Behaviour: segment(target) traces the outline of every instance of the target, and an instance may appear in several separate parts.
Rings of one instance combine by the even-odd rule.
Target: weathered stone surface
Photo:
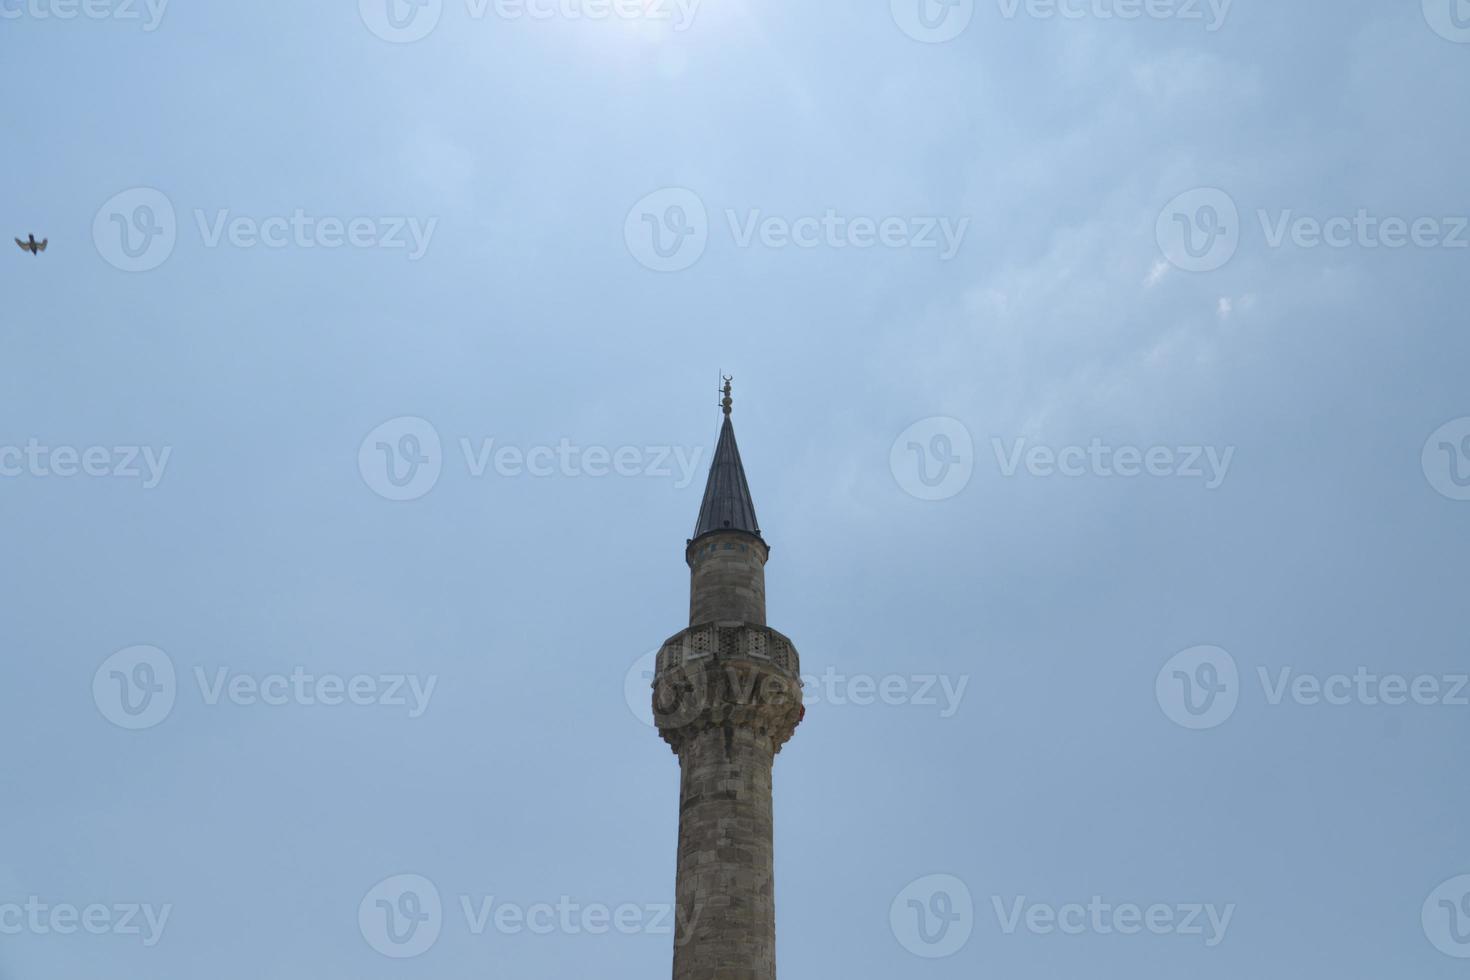
[[[741,532],[717,532],[692,540],[686,548],[686,560],[691,570],[690,625],[716,621],[736,621],[762,625],[766,622],[764,567],[769,555],[768,548],[760,538]]]
[[[803,718],[799,657],[790,640],[766,624],[764,567],[770,552],[760,534],[728,418],[731,402],[727,382],[723,405],[727,416],[699,524],[704,529],[709,501],[749,518],[744,529],[699,531],[685,548],[691,573],[690,626],[665,642],[657,657],[653,696],[655,721],[661,735],[679,758],[681,774],[676,893],[679,921],[689,925],[675,937],[673,980],[774,980],[776,975],[771,778],[773,760]],[[739,507],[720,503],[735,491]]]
[[[693,924],[684,942],[675,946],[673,976],[678,980],[724,976],[766,980],[775,977],[774,941],[775,929],[771,835],[733,826],[744,820],[769,828],[771,812],[771,750],[769,740],[748,727],[732,726],[726,730],[707,728],[683,743],[681,751],[681,806],[679,828],[679,864],[676,892],[681,920]]]
[[[681,920],[693,924],[675,948],[674,980],[702,980],[725,975],[754,980],[774,980],[775,954],[771,778],[772,761],[803,717],[798,656],[787,638],[767,627],[735,623],[718,623],[692,627],[671,638],[660,651],[654,687],[654,715],[661,734],[679,756],[681,771],[680,816],[676,894]]]

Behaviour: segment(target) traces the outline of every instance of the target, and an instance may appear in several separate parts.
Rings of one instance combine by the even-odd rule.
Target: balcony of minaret
[[[772,753],[778,753],[804,716],[799,656],[791,640],[773,628],[741,621],[717,621],[691,626],[665,641],[657,654],[653,700],[654,718],[661,735],[676,754],[688,739],[704,730],[732,725],[751,728],[770,738]]]

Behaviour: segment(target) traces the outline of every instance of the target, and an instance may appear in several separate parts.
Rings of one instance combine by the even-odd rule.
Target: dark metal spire
[[[695,538],[717,531],[728,530],[743,531],[759,537],[760,531],[731,422],[731,378],[727,376],[724,381],[721,405],[724,416],[694,534]]]

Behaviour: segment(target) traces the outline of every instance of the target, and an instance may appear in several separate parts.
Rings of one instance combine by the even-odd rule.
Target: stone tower
[[[759,528],[731,422],[730,378],[725,379],[722,404],[724,418],[693,538],[687,542],[685,557],[691,571],[690,626],[665,642],[658,653],[654,684],[654,716],[661,735],[679,757],[681,775],[676,890],[679,922],[688,924],[675,939],[673,980],[774,980],[776,974],[773,869],[772,764],[803,716],[798,655],[790,640],[766,625],[764,567],[770,552]]]

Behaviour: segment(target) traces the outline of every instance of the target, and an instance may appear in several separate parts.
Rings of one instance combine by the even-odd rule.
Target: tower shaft
[[[788,638],[768,627],[738,622],[714,622],[691,626],[666,642],[659,652],[655,677],[654,714],[661,734],[678,756],[681,770],[676,895],[680,921],[687,924],[675,943],[674,980],[775,980],[775,917],[773,871],[772,763],[803,717],[798,655]]]
[[[729,418],[729,391],[727,383],[723,424],[695,536],[685,548],[691,575],[690,625],[660,647],[654,679],[654,714],[660,733],[678,756],[681,772],[676,898],[682,930],[675,941],[673,980],[772,980],[776,977],[772,781],[772,762],[803,717],[798,654],[788,638],[765,625],[764,566],[770,552],[759,532]]]
[[[771,783],[773,755],[769,740],[749,727],[732,725],[719,729],[707,729],[688,741],[679,752],[681,772],[679,834],[676,900],[681,920],[692,925],[685,942],[675,947],[673,977],[677,980],[774,980],[776,975]]]

